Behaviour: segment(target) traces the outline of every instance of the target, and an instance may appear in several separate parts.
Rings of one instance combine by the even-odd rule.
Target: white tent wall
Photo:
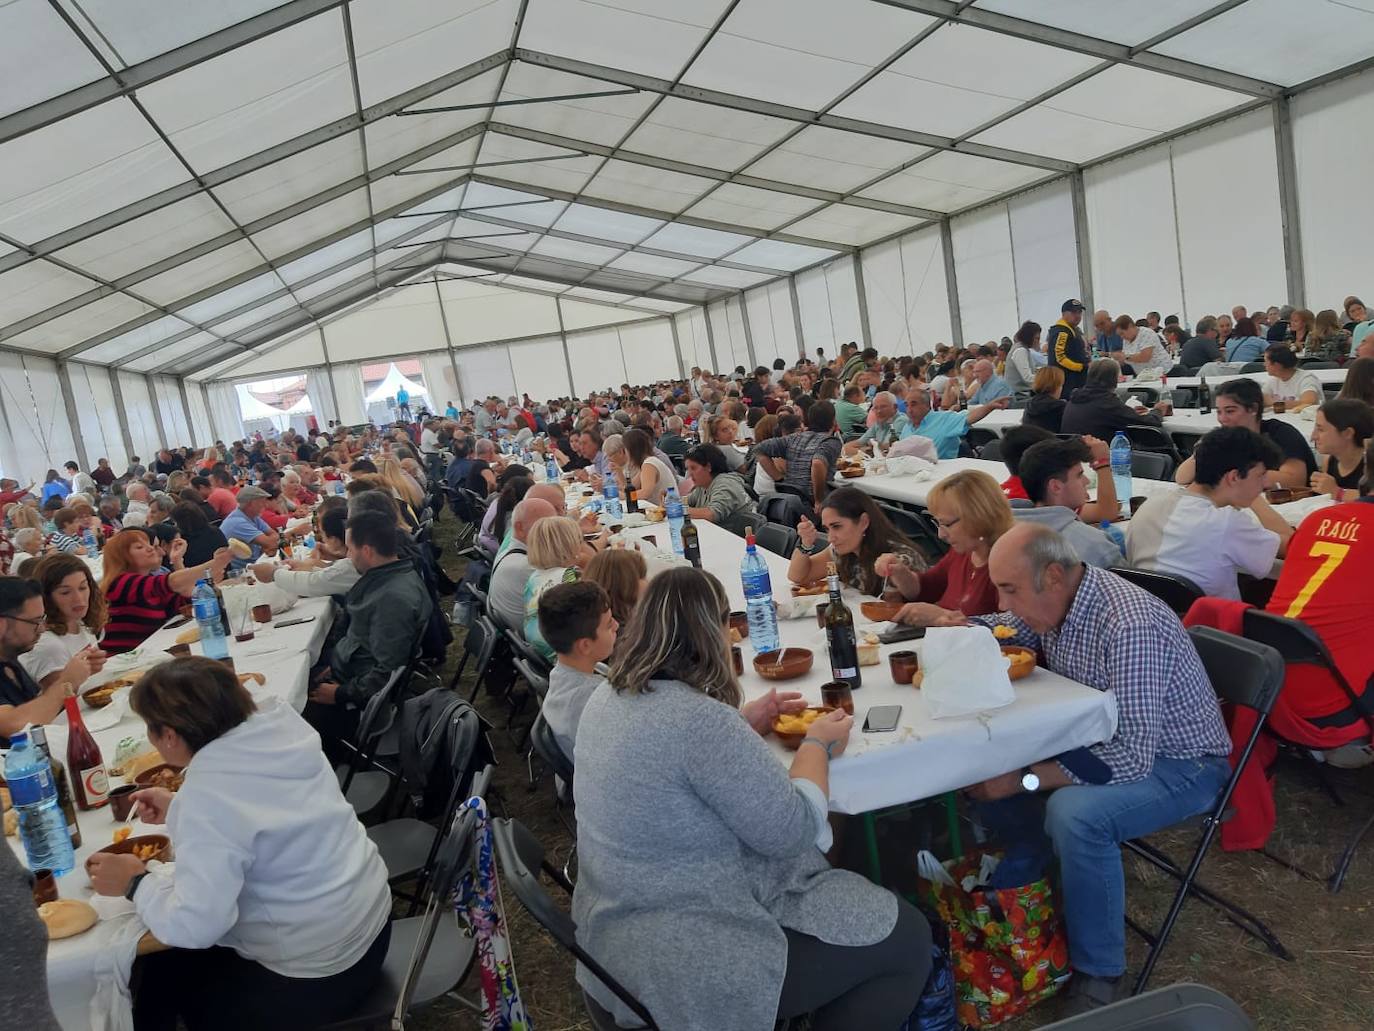
[[[733,320],[728,309],[730,301],[722,300],[708,305],[706,309],[716,356],[721,368],[712,370],[721,373],[731,372],[738,366],[750,366],[743,332],[742,321],[736,316]]]
[[[162,421],[162,425],[168,437],[167,443],[173,446],[188,445],[193,444],[179,388],[175,380],[165,377],[152,377],[153,390]]]
[[[1071,189],[1067,181],[1060,181],[1012,199],[1008,207],[1018,320],[1035,322],[1046,328],[1060,318],[1062,302],[1067,298],[1081,296]],[[1012,329],[1008,328],[998,335],[1011,335]]]
[[[215,437],[227,443],[243,437],[244,429],[242,413],[235,386],[228,382],[215,382],[207,385],[210,407],[210,418]]]
[[[508,359],[514,370],[517,392],[526,394],[539,403],[553,398],[568,397],[572,394],[561,336],[553,335],[507,345]],[[475,399],[464,397],[470,403]]]
[[[673,316],[677,328],[679,345],[689,373],[692,367],[715,370],[717,365],[711,350],[705,309],[699,307],[694,307]]]
[[[609,387],[618,388],[625,380],[625,372],[619,336],[615,327],[567,334],[568,351],[573,373],[573,389],[578,396],[585,397],[591,392],[604,390]]]
[[[423,353],[418,356],[429,401],[428,406],[432,412],[442,413],[451,400],[457,405],[459,394],[455,377],[454,366],[450,359],[448,349],[440,351]]]
[[[462,397],[469,405],[493,395],[504,400],[515,392],[516,386],[509,354],[505,346],[464,348],[455,350]]]
[[[134,453],[140,457],[143,465],[151,465],[157,451],[164,444],[160,439],[147,380],[144,376],[122,371],[117,372],[121,398],[124,404],[129,433]]]
[[[853,340],[863,346],[864,340],[861,326],[852,256],[846,256],[798,274],[795,279],[805,352],[812,356],[817,348],[823,348],[828,357],[833,357],[843,345]]]
[[[355,425],[365,421],[366,407],[364,403],[363,386],[360,364],[353,362],[345,362],[332,365],[330,370],[331,384],[334,388],[334,396],[338,412],[338,420],[345,425]]]
[[[1017,325],[1017,295],[1008,212],[1006,204],[998,204],[950,221],[960,318],[965,345],[975,346],[1011,333]]]
[[[1374,303],[1374,249],[1361,231],[1370,203],[1370,171],[1374,166],[1374,136],[1368,130],[1374,97],[1374,71],[1368,71],[1304,93],[1291,101],[1292,133],[1295,152],[1299,221],[1303,255],[1307,306],[1314,311],[1329,307],[1340,313],[1341,300],[1349,294],[1359,295],[1368,303]],[[1263,295],[1237,301],[1252,307]]]
[[[48,469],[60,469],[65,462],[76,458],[75,444],[60,391],[56,363],[49,359],[0,351],[0,401],[6,426],[5,439],[0,441],[0,463],[7,475],[26,482],[33,480],[42,483]]]
[[[192,438],[197,446],[207,446],[219,439],[229,444],[234,438],[222,438],[214,430],[205,395],[200,384],[185,383],[188,408],[187,414],[190,421]]]
[[[780,358],[790,365],[798,359],[799,350],[789,282],[783,279],[744,292],[744,302],[754,346],[755,357],[760,364],[771,368],[773,361]]]
[[[671,325],[667,319],[659,319],[646,322],[639,322],[617,327],[626,374],[626,381],[632,384],[649,384],[678,377],[677,362],[672,340]]]
[[[125,446],[111,379],[112,371],[102,367],[80,363],[69,363],[68,369],[77,410],[80,430],[89,460],[93,466],[100,457],[106,457],[116,474],[122,474],[128,465],[128,454]]]
[[[872,345],[885,354],[918,354],[930,351],[939,343],[951,341],[951,323],[942,240],[938,227],[928,227],[860,252]]]
[[[325,323],[323,330],[328,357],[331,362],[356,360],[377,361],[384,357],[415,354],[448,346],[438,300],[431,283],[421,283],[387,294],[377,301],[335,321]]]
[[[334,396],[334,387],[327,368],[312,368],[306,370],[306,389],[311,401],[313,411],[320,426],[325,428],[332,421],[339,421],[338,409]]]

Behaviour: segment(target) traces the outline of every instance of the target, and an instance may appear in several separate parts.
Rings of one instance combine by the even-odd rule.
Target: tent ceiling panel
[[[139,98],[154,120],[197,172],[203,174],[355,112],[342,19],[337,11],[329,11],[164,78],[139,90]]]
[[[675,214],[682,211],[717,184],[717,180],[660,169],[615,159],[607,160],[585,190],[588,196]]]
[[[468,186],[463,205],[466,210],[482,209],[483,214],[500,215],[504,217],[518,217],[521,222],[546,228],[552,225],[567,207],[565,203],[552,200],[540,195],[473,180]]]
[[[738,290],[757,285],[771,278],[768,274],[752,272],[716,265],[702,268],[680,279],[680,283],[704,284]]]
[[[692,271],[697,265],[686,261],[630,251],[609,263],[609,268],[631,271],[649,275],[670,278]]]
[[[35,260],[0,274],[0,336],[4,328],[55,305],[98,288],[97,283],[82,276],[76,275],[48,262]]]
[[[520,35],[521,46],[583,61],[613,65],[651,76],[676,77],[728,5],[728,0],[706,0],[688,5],[676,0],[529,0]]]
[[[798,128],[796,123],[748,112],[727,110],[707,104],[667,96],[653,109],[645,120],[623,144],[627,150],[734,171],[747,164],[770,146]]]
[[[810,7],[802,18],[788,0],[741,0],[683,78],[687,84],[812,109],[822,109],[892,54],[899,45],[914,38],[934,21],[930,17],[862,0],[837,0]]]
[[[339,184],[362,174],[361,152],[356,134],[348,134],[331,140],[214,187],[212,192],[241,224],[247,224],[321,193]]]
[[[170,17],[166,4],[160,0],[79,0],[62,0],[64,6],[93,26],[108,44],[102,48],[115,65],[127,66],[167,52],[221,29],[282,5],[283,0],[217,0],[212,4],[177,5],[175,17]]]
[[[33,242],[85,222],[109,210],[137,201],[188,179],[188,173],[130,101],[117,98],[0,145],[0,166],[6,171],[0,178],[0,231],[23,242]]]
[[[252,239],[269,259],[275,259],[369,218],[368,194],[365,187],[310,209],[300,214],[254,234]]]
[[[244,313],[218,322],[211,323],[210,328],[217,334],[226,338],[236,337],[240,332],[263,322],[297,309],[297,301],[289,295],[256,306]]]
[[[634,299],[629,295],[581,287],[574,287],[565,291],[563,296],[580,298],[612,304],[616,304]]]
[[[189,333],[191,337],[201,338],[202,345],[217,342],[217,338],[209,332],[195,332],[189,324],[173,316],[165,316],[150,322],[146,323],[83,352],[81,360],[103,364],[115,364],[149,348]]]
[[[734,252],[729,258],[733,262],[790,272],[812,265],[834,256],[837,252],[776,240],[757,240]]]
[[[958,210],[1047,177],[1051,174],[1043,170],[971,155],[945,151],[940,152],[860,192],[859,196],[945,211]]]
[[[263,263],[261,255],[250,243],[240,240],[188,262],[174,269],[140,282],[137,286],[137,292],[158,304],[171,305],[184,298],[221,284],[234,277],[260,267]],[[193,315],[191,320],[198,321],[198,317]],[[283,284],[277,282],[278,289]]]
[[[842,192],[854,190],[891,170],[930,152],[925,147],[819,126],[809,126],[746,168],[746,174],[821,189]]]
[[[463,238],[472,238],[470,243],[503,251],[527,251],[540,237],[537,232],[522,230],[473,218],[457,217],[449,228],[449,239],[456,242]]]
[[[868,243],[886,236],[925,224],[921,219],[845,204],[832,204],[788,226],[786,231],[800,235],[839,242],[855,246]]]
[[[1127,45],[1143,43],[1215,6],[1217,0],[1151,0],[1149,4],[1125,3],[1105,3],[1100,0],[1037,0],[1034,12],[1035,22]],[[1026,0],[976,0],[978,8],[1018,17],[1027,17]]]
[[[553,132],[612,147],[632,130],[638,120],[656,99],[653,93],[640,92],[620,95],[582,97],[572,100],[507,105],[498,109],[495,118],[498,122],[549,132]],[[501,97],[505,101],[609,92],[619,87],[609,82],[517,61],[510,65]]]
[[[367,124],[363,129],[370,164],[374,168],[405,156],[444,139],[482,121],[485,113],[482,108],[430,114],[395,115]],[[493,99],[500,76],[500,69],[496,68],[425,100],[415,106],[421,108],[483,103]]]
[[[1153,48],[1156,52],[1270,80],[1289,86],[1368,58],[1374,51],[1374,5],[1367,0],[1330,0],[1324,3],[1295,3],[1291,0],[1250,0],[1242,6],[1222,13]]]
[[[57,352],[114,329],[156,310],[126,294],[114,293],[50,320],[39,326],[21,333],[5,342],[14,346],[51,353]]]
[[[165,345],[140,358],[130,361],[122,367],[134,372],[147,372],[167,363],[203,353],[215,347],[219,342],[218,338],[208,333],[197,333],[175,343]],[[106,345],[100,345],[82,357],[96,353]]]
[[[663,227],[665,222],[610,209],[577,203],[571,203],[553,226],[560,231],[630,244],[641,242]],[[511,214],[519,216],[521,211],[513,210]]]
[[[581,190],[602,162],[600,158],[584,155],[573,148],[553,146],[489,131],[484,137],[477,160],[479,166],[491,166],[498,175],[511,177],[533,187],[575,192]]]
[[[834,108],[836,114],[956,138],[1100,63],[1098,59],[963,25],[945,24]]]
[[[228,288],[218,291],[195,303],[178,310],[192,322],[205,324],[207,320],[220,317],[239,308],[262,300],[285,288],[277,274],[269,271],[253,277]]]
[[[116,280],[191,248],[234,231],[234,225],[206,194],[200,193],[54,252],[56,258],[107,279]]]
[[[802,215],[821,207],[822,203],[810,198],[778,193],[733,183],[722,185],[687,211],[688,216],[754,228],[763,231],[774,231]]]
[[[615,259],[620,252],[614,249],[551,236],[546,236],[531,248],[529,253],[546,257],[563,258],[593,266],[600,266]]]
[[[422,175],[389,176],[373,181],[369,186],[374,211],[379,217],[385,212],[398,211],[403,213],[455,211],[463,197],[463,187],[459,185],[448,188],[455,180],[461,179],[461,174],[452,172],[435,172]],[[475,137],[443,152],[454,158],[454,164],[467,165],[474,159],[480,140]],[[398,222],[418,224],[424,221],[415,217]],[[393,231],[388,237],[396,235]]]
[[[1026,149],[1055,154],[1075,161],[1084,161],[1148,140],[1154,134],[1147,129],[1072,113],[1045,103],[1027,109],[973,137],[974,142],[1007,148]]]
[[[294,261],[278,266],[278,271],[285,282],[292,286],[346,261],[354,261],[370,253],[372,248],[371,230],[365,229],[321,247]]]
[[[326,360],[319,332],[308,332],[278,347],[233,368],[233,378],[260,377],[267,374],[296,369],[314,369],[322,365]]]
[[[717,259],[750,243],[753,237],[680,223],[668,223],[643,242],[648,247],[711,259]]]
[[[104,68],[71,31],[47,0],[16,0],[0,7],[0,78],[6,85],[0,96],[0,115],[9,114],[103,77]]]
[[[429,0],[357,0],[349,5],[362,106],[372,106],[510,45],[519,0],[450,0],[437,4]]]
[[[306,284],[293,287],[293,294],[302,303],[313,300],[357,279],[361,273],[367,270],[367,266],[358,262]]]

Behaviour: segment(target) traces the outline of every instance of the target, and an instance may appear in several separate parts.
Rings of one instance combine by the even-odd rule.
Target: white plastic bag
[[[927,631],[922,647],[922,664],[924,675],[921,692],[932,718],[965,716],[1002,707],[1011,703],[1015,697],[1008,673],[1008,663],[995,637],[983,626],[933,627]]]

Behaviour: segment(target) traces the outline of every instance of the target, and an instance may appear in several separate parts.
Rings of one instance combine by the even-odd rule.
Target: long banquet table
[[[47,959],[48,988],[53,1007],[64,1031],[98,1031],[116,1026],[109,1011],[121,961],[127,963],[145,928],[132,912],[103,919],[91,930],[76,937],[49,943]],[[275,617],[274,622],[296,618],[315,617],[307,623],[276,629],[261,623],[253,640],[241,643],[229,638],[229,649],[238,673],[262,673],[265,684],[247,684],[255,699],[281,698],[298,710],[305,706],[310,669],[319,657],[333,618],[330,599],[312,598],[299,600],[290,610]],[[83,845],[77,850],[75,870],[57,880],[61,897],[90,900],[93,894],[84,867],[85,858],[110,843],[117,825],[108,806],[91,812],[77,812]],[[82,703],[83,719],[95,738],[108,765],[113,761],[119,740],[129,737],[144,739],[144,723],[127,710],[124,691],[104,710],[89,710]],[[157,630],[138,650],[137,665],[169,659],[164,650],[173,644],[181,628]],[[50,748],[60,757],[66,757],[66,719],[64,714],[48,728]],[[160,828],[144,827],[134,820],[133,833],[160,833]],[[23,848],[17,837],[7,839],[23,863]],[[107,672],[94,676],[85,687],[105,681]],[[191,645],[192,654],[200,654],[199,643]],[[112,786],[123,781],[112,776]]]
[[[1013,684],[1017,699],[1007,707],[967,717],[933,720],[919,689],[892,682],[887,657],[896,650],[923,650],[920,640],[880,646],[880,663],[861,668],[862,686],[854,692],[855,725],[845,753],[833,763],[830,773],[831,809],[837,813],[860,814],[899,804],[930,798],[1027,765],[1063,751],[1108,740],[1116,730],[1115,698],[1041,668]],[[825,637],[813,613],[821,597],[803,599],[804,617],[779,620],[782,646],[809,648],[816,656],[811,670],[800,678],[782,682],[767,681],[753,670],[749,641],[742,643],[745,671],[740,681],[747,698],[759,697],[771,689],[800,691],[809,703],[820,704],[820,687],[831,679]],[[734,611],[745,609],[739,570],[746,546],[742,539],[707,522],[698,523],[704,569],[721,581]],[[870,706],[898,704],[903,709],[897,731],[866,735],[860,728]],[[786,560],[760,547],[769,570],[774,595],[785,607],[790,596]],[[858,593],[846,588],[845,597],[854,614],[859,632],[884,629],[888,624],[873,624],[860,615]],[[629,538],[653,534],[664,548],[670,539],[664,523],[624,531]],[[790,763],[793,754],[769,737],[780,762]]]

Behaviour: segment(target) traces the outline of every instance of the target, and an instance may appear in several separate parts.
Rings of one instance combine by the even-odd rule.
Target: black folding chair
[[[756,544],[784,558],[790,558],[797,545],[799,538],[798,532],[794,528],[773,522],[768,522],[755,530]]]
[[[1366,690],[1363,696],[1357,694],[1339,668],[1319,635],[1309,626],[1299,620],[1287,618],[1251,607],[1243,615],[1242,630],[1246,638],[1274,647],[1287,665],[1309,665],[1323,668],[1349,700],[1352,708],[1366,723],[1374,741],[1374,690]],[[1340,892],[1357,848],[1364,837],[1374,826],[1374,810],[1353,834],[1337,861],[1334,872],[1326,879],[1330,892]],[[1321,785],[1337,805],[1346,805],[1345,799],[1327,779],[1321,763],[1313,765]],[[1266,850],[1264,854],[1269,858],[1309,878],[1318,879],[1315,875]],[[1306,749],[1298,747],[1299,754],[1309,754]]]
[[[1113,566],[1109,571],[1143,589],[1161,600],[1179,616],[1183,616],[1197,599],[1205,593],[1192,581],[1182,576],[1124,566]]]
[[[992,430],[975,426],[968,429],[964,439],[977,455],[981,455],[983,448],[989,444],[1000,440],[998,433]]]
[[[939,536],[938,527],[933,518],[926,512],[907,509],[880,502],[877,507],[885,514],[898,530],[912,541],[927,559],[929,563],[933,564],[948,551],[948,546]]]
[[[1131,453],[1131,468],[1132,476],[1150,480],[1165,481],[1169,480],[1172,475],[1175,460],[1169,455],[1164,453],[1148,451],[1139,451],[1133,449]]]
[[[628,1008],[642,1022],[633,1026],[640,1031],[658,1031],[658,1026],[646,1007],[577,942],[575,924],[567,912],[555,902],[540,880],[541,869],[570,894],[572,887],[561,873],[545,860],[542,845],[527,828],[515,820],[499,819],[492,822],[495,849],[503,880],[531,916],[568,952]],[[594,1031],[617,1031],[624,1026],[616,1023],[615,1018],[584,991],[583,997]]]
[[[533,654],[516,654],[512,661],[515,670],[520,677],[524,679],[535,699],[537,710],[542,709],[542,703],[548,692],[550,665],[521,639],[521,644]],[[523,749],[527,743],[532,728],[528,725],[516,741],[516,749]],[[511,720],[523,705],[523,698],[519,707],[511,710]],[[534,782],[532,767],[529,771],[531,784]]]
[[[1199,984],[1184,983],[1150,991],[1075,1017],[1043,1026],[1041,1031],[1252,1031],[1256,1026],[1237,1004],[1216,990]]]
[[[1247,374],[1265,372],[1266,368],[1263,361],[1253,361],[1243,365],[1240,371],[1241,374]]]
[[[1001,437],[995,437],[983,445],[979,452],[978,457],[984,460],[991,461],[1002,461],[1001,444]]]
[[[378,753],[383,739],[396,721],[402,697],[414,671],[416,659],[412,659],[406,666],[392,671],[385,685],[369,698],[362,711],[353,741],[341,743],[349,753],[348,761],[335,769],[342,792],[363,823],[370,823],[384,812],[392,799],[400,771],[383,766],[378,760]]]
[[[389,946],[376,984],[352,1016],[326,1026],[325,1031],[386,1026],[402,1028],[413,1009],[424,1007],[458,987],[468,975],[476,954],[476,939],[465,935],[453,915],[452,895],[462,875],[472,868],[476,851],[477,816],[472,810],[462,809],[452,819],[439,847],[423,914],[393,921]],[[474,781],[472,794],[484,797],[492,773],[489,766]]]
[[[1148,982],[1185,901],[1191,894],[1215,909],[1243,931],[1262,943],[1272,954],[1290,961],[1293,957],[1268,927],[1252,914],[1198,883],[1195,878],[1221,823],[1231,816],[1227,806],[1284,682],[1283,658],[1271,647],[1208,627],[1197,627],[1188,631],[1214,690],[1222,701],[1254,710],[1258,717],[1226,784],[1212,806],[1197,820],[1184,822],[1183,827],[1200,822],[1203,833],[1186,869],[1180,867],[1163,852],[1141,839],[1125,842],[1123,847],[1179,881],[1179,886],[1161,928],[1153,934],[1128,916],[1127,923],[1151,944],[1149,952],[1131,994],[1139,994]]]
[[[1169,455],[1175,466],[1181,463],[1182,458],[1172,436],[1164,428],[1145,425],[1132,425],[1126,427],[1124,431],[1131,445],[1133,451],[1154,452]]]
[[[811,508],[804,499],[794,493],[781,492],[763,497],[760,502],[760,510],[767,521],[789,527],[795,528],[803,517],[812,518]]]
[[[501,633],[488,615],[479,611],[474,617],[463,642],[464,649],[463,654],[449,684],[451,690],[456,689],[465,671],[469,660],[473,660],[475,676],[473,687],[468,697],[469,703],[475,699],[484,682],[496,648],[501,639]]]

